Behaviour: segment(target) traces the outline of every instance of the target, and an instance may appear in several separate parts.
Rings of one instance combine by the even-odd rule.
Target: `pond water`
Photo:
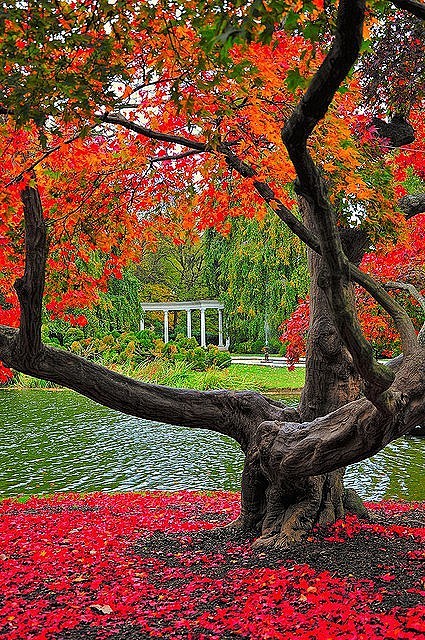
[[[239,446],[231,439],[209,431],[180,428],[131,417],[103,407],[70,391],[14,390],[1,390],[0,395],[0,497],[68,491],[121,491],[197,489],[212,490],[216,489],[239,490],[243,459]],[[425,459],[425,438],[401,438],[371,459],[349,467],[346,477],[346,484],[355,488],[364,499],[400,498],[408,500],[425,500],[425,488],[422,476]]]

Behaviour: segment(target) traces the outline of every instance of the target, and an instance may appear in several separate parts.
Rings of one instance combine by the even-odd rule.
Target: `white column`
[[[140,320],[140,331],[143,331],[145,328],[145,318],[142,316]]]
[[[187,309],[187,337],[190,338],[192,337],[192,333],[191,316],[191,309]]]
[[[164,310],[164,342],[167,343],[168,343],[169,339],[169,321],[168,310]]]
[[[200,312],[200,320],[201,340],[201,347],[206,347],[206,334],[205,313],[205,309],[201,307]]]
[[[223,311],[222,309],[218,309],[218,346],[220,347],[224,347],[223,340]]]

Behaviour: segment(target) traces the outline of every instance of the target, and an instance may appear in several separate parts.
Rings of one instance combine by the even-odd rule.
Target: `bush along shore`
[[[213,366],[205,371],[194,371],[187,363],[170,363],[161,359],[156,359],[134,369],[127,367],[113,367],[118,371],[142,381],[174,387],[190,388],[202,390],[214,389],[255,390],[262,392],[272,392],[285,394],[300,393],[304,383],[305,370],[301,367],[291,371],[281,367],[276,368],[253,365],[233,364],[224,370]],[[17,372],[5,388],[17,389],[22,388],[46,389],[57,388],[52,383]]]
[[[57,348],[63,348],[111,369],[143,381],[174,387],[191,388],[203,390],[214,389],[231,389],[240,390],[251,389],[261,391],[288,391],[299,390],[304,386],[305,371],[302,367],[291,371],[281,367],[264,367],[259,365],[231,364],[230,354],[210,344],[207,349],[199,347],[195,339],[182,336],[165,344],[162,340],[155,338],[155,334],[149,330],[121,333],[116,331],[109,334],[86,338],[84,332],[78,328],[70,328],[67,332],[56,337],[44,329],[44,339],[46,343]],[[7,385],[16,388],[53,388],[52,383],[16,372]]]
[[[306,540],[291,549],[265,553],[253,550],[250,539],[220,527],[238,516],[240,495],[231,493],[151,492],[143,494],[65,494],[45,498],[33,497],[24,503],[10,499],[1,502],[0,539],[1,576],[0,635],[10,640],[142,640],[150,638],[201,640],[261,640],[388,639],[413,640],[425,637],[425,615],[423,573],[425,530],[425,504],[392,503],[368,504],[375,520],[361,523],[354,515],[327,527],[316,528]]]

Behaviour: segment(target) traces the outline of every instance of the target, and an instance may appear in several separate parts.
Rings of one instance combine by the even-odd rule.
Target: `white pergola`
[[[194,301],[174,302],[142,303],[142,311],[144,314],[148,311],[164,312],[164,341],[166,344],[169,340],[169,311],[186,311],[187,317],[187,337],[192,337],[192,311],[196,310],[200,310],[200,322],[201,346],[206,348],[206,330],[205,313],[207,309],[216,309],[218,312],[218,329],[219,347],[224,347],[223,338],[223,315],[224,305],[216,300],[198,300]],[[143,314],[141,318],[140,325],[142,331],[145,327],[145,318]]]

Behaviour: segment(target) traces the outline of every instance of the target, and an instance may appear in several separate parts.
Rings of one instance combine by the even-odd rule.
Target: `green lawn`
[[[287,367],[276,367],[256,365],[234,364],[228,368],[229,373],[236,378],[240,378],[244,384],[244,388],[250,388],[263,390],[282,389],[299,389],[304,386],[305,378],[305,367],[297,367],[292,371],[288,371]]]
[[[303,388],[305,377],[305,368],[298,368],[289,372],[287,368],[256,365],[233,364],[227,369],[210,369],[206,371],[194,371],[186,364],[182,362],[172,364],[158,360],[141,367],[136,373],[136,377],[141,380],[173,387],[192,388],[203,390],[212,389],[223,389],[244,390],[251,389],[260,391],[298,389]]]

